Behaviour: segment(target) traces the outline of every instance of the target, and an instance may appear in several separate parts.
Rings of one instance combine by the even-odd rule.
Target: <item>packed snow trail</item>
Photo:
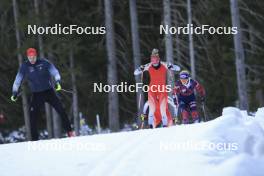
[[[197,176],[263,176],[264,170],[264,108],[259,109],[255,116],[249,116],[235,108],[225,108],[221,117],[206,123],[176,126],[167,128],[152,129],[90,136],[50,140],[12,144],[0,145],[0,176],[56,176],[60,175],[71,176],[150,176],[161,176],[159,175],[172,176],[178,175]],[[197,148],[205,143],[211,145],[211,148]],[[226,144],[226,148],[216,148],[214,144]]]

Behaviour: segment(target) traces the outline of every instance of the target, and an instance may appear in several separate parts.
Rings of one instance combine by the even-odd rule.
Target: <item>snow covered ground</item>
[[[221,117],[206,123],[176,126],[168,128],[152,129],[81,137],[48,140],[42,141],[0,145],[0,176],[56,176],[60,175],[73,176],[157,176],[163,175],[166,176],[174,175],[197,176],[264,176],[264,108],[259,108],[255,116],[248,116],[243,112],[235,108],[230,107],[224,109]]]

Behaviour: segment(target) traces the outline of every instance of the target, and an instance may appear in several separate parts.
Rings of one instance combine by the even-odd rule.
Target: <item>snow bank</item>
[[[170,128],[165,128],[144,130],[80,137],[48,140],[42,141],[0,145],[0,172],[1,176],[31,175],[52,176],[62,175],[77,176],[91,175],[98,176],[132,176],[164,175],[211,176],[262,176],[264,171],[264,108],[259,108],[255,116],[248,116],[247,113],[236,108],[228,107],[223,109],[222,115],[216,119],[209,122],[197,124],[175,126]]]
[[[263,175],[264,155],[264,126],[262,125],[264,121],[264,108],[260,108],[257,112],[255,117],[251,116],[247,116],[245,112],[233,107],[223,108],[222,116],[208,123],[208,132],[210,135],[206,137],[212,141],[224,141],[230,143],[237,143],[237,150],[228,153],[218,152],[213,152],[213,157],[211,158],[211,162],[217,162],[217,166],[213,169],[215,173],[221,173],[222,175],[249,176],[256,175],[254,176],[259,176]],[[212,150],[207,153],[211,154]],[[225,156],[230,155],[229,158]]]

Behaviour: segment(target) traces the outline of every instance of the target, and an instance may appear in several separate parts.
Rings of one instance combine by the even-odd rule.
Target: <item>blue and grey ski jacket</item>
[[[55,80],[55,82],[60,82],[61,77],[58,71],[55,66],[46,59],[37,59],[35,64],[32,64],[28,61],[24,62],[19,69],[14,82],[12,91],[14,92],[12,93],[17,93],[20,86],[24,78],[28,80],[30,88],[32,92],[41,92],[53,88],[52,80],[52,76]]]

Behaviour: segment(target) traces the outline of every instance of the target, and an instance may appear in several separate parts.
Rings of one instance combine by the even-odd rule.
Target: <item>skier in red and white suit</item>
[[[162,124],[164,127],[172,124],[172,120],[170,115],[168,115],[168,90],[166,85],[167,71],[169,70],[176,71],[180,71],[180,67],[176,65],[174,65],[170,63],[161,62],[160,59],[157,49],[153,49],[151,56],[151,62],[148,64],[141,66],[137,69],[135,70],[134,74],[137,75],[142,74],[144,71],[148,71],[150,76],[149,90],[148,92],[149,114],[149,119],[153,119],[152,124],[153,128],[157,127],[160,123],[162,120]],[[157,113],[154,113],[158,110],[161,115],[161,119],[158,119]]]

